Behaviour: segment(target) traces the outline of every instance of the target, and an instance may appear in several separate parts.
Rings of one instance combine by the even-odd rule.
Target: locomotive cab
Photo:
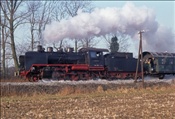
[[[104,59],[103,52],[108,52],[108,50],[107,49],[103,49],[97,48],[99,49],[95,48],[84,48],[80,49],[80,52],[85,52],[86,56],[85,55],[86,59],[86,64],[89,64],[90,67],[104,67]]]
[[[104,62],[103,53],[102,51],[89,51],[89,55],[88,53],[89,57],[89,65],[92,66],[104,66]]]

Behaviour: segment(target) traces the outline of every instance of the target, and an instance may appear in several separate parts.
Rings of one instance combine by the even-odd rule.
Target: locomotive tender
[[[73,52],[73,49],[71,48],[64,52],[61,50],[54,52],[52,47],[48,47],[46,52],[45,52],[40,44],[37,49],[37,51],[31,51],[27,52],[23,55],[19,56],[20,69],[19,74],[20,76],[24,77],[30,81],[37,81],[37,80],[45,78],[61,80],[84,80],[100,78],[111,79],[119,79],[134,78],[137,61],[137,59],[133,58],[133,54],[131,53],[108,53],[104,55],[104,52],[110,52],[106,49],[96,48],[82,48],[77,52]],[[139,69],[139,73],[139,77],[141,73]]]

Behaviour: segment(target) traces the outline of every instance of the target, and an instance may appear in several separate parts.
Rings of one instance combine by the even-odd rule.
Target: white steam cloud
[[[164,52],[164,51],[173,52],[174,52],[175,47],[175,43],[174,34],[172,30],[160,25],[159,24],[156,20],[156,16],[153,10],[149,8],[145,7],[137,7],[133,4],[131,3],[127,3],[121,8],[109,8],[109,7],[101,9],[95,9],[93,12],[89,13],[85,13],[79,10],[77,16],[69,18],[68,20],[62,20],[59,22],[52,22],[51,24],[47,25],[46,26],[44,33],[44,39],[48,41],[57,41],[65,38],[78,39],[85,38],[93,36],[98,36],[105,35],[111,33],[116,33],[117,31],[128,35],[133,39],[138,39],[139,37],[137,33],[141,30],[148,30],[148,32],[144,33],[143,36],[143,44],[144,50]]]

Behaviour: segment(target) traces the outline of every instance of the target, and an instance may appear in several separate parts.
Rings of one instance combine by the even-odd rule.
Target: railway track
[[[129,84],[134,83],[134,80],[132,79],[124,80],[120,79],[116,80],[110,80],[110,81],[105,79],[89,80],[81,80],[77,81],[61,80],[60,81],[51,79],[43,79],[36,82],[25,82],[21,80],[21,82],[18,80],[16,83],[15,81],[11,82],[11,81],[12,80],[8,81],[9,80],[1,82],[1,85],[50,85],[65,84],[75,85],[78,84]],[[175,76],[166,76],[165,79],[161,80],[157,78],[147,77],[144,79],[145,84],[146,83],[160,83],[158,82],[170,83],[170,84],[175,81]],[[141,82],[141,79],[139,79],[138,82]]]
[[[1,96],[21,95],[25,95],[42,94],[42,93],[47,94],[57,94],[63,91],[63,93],[66,89],[66,92],[74,93],[78,92],[80,93],[84,93],[88,92],[88,93],[92,92],[97,91],[99,87],[102,91],[122,89],[125,88],[144,88],[156,86],[158,87],[163,86],[168,87],[166,86],[174,85],[175,83],[175,77],[171,76],[172,77],[166,77],[166,79],[162,80],[155,78],[152,79],[148,77],[146,79],[145,77],[144,86],[140,79],[137,83],[134,83],[134,80],[117,80],[109,81],[101,79],[97,80],[79,81],[58,81],[45,79],[41,80],[38,82],[1,82],[0,89],[1,87]]]

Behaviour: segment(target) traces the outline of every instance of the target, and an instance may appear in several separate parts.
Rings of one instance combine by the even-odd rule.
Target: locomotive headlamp
[[[34,71],[35,69],[35,67],[32,67],[31,70]]]

